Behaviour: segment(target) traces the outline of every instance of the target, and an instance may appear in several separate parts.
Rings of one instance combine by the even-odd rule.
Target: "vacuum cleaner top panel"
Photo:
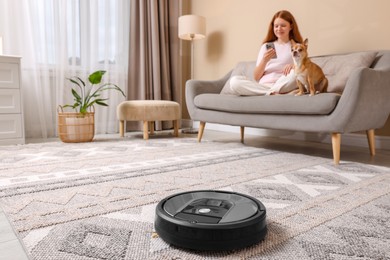
[[[193,192],[181,193],[168,198],[163,205],[163,209],[171,216],[178,219],[186,220],[191,222],[208,224],[227,223],[239,221],[252,217],[259,211],[265,211],[265,208],[259,208],[262,204],[255,203],[253,200],[241,194],[221,191],[195,191]]]

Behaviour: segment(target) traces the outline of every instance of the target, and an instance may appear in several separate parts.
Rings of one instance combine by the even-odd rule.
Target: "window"
[[[113,64],[117,63],[117,59],[123,51],[118,48],[125,48],[118,42],[122,35],[123,23],[128,22],[128,18],[123,14],[121,1],[105,0],[85,1],[87,0],[68,0],[64,1],[52,0],[31,0],[33,33],[37,58],[40,63],[49,64],[55,64],[62,63],[64,59],[67,59],[70,65],[82,66],[88,63],[104,63]]]

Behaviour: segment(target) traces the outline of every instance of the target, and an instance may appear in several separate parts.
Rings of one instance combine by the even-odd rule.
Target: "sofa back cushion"
[[[366,52],[356,52],[347,54],[339,55],[331,55],[315,57],[311,57],[311,61],[315,63],[321,67],[325,75],[328,79],[328,92],[342,93],[349,77],[352,71],[360,67],[370,67],[377,55],[377,52],[371,51]]]
[[[372,51],[365,52],[355,52],[347,54],[331,55],[311,57],[311,61],[319,65],[322,69],[329,82],[328,87],[328,92],[338,93],[342,93],[347,82],[348,78],[352,71],[360,67],[370,67],[373,63],[377,56],[378,52]],[[255,61],[247,61],[245,62],[239,62],[234,68],[231,74],[231,77],[237,75],[244,75],[249,79],[254,80],[253,73],[255,66]],[[220,94],[234,94],[230,88],[230,78],[225,84]]]

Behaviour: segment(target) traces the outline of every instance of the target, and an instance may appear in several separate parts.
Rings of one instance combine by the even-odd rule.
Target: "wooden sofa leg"
[[[332,144],[333,156],[334,162],[337,166],[338,165],[340,160],[340,156],[341,138],[341,134],[339,133],[332,133]]]
[[[244,133],[245,127],[244,126],[240,126],[241,141],[241,143],[244,143]]]
[[[204,131],[206,122],[202,122],[201,120],[199,127],[198,134],[198,142],[202,142],[201,141]]]
[[[373,129],[371,129],[366,131],[368,142],[371,156],[375,156],[376,152],[375,139],[375,130]]]

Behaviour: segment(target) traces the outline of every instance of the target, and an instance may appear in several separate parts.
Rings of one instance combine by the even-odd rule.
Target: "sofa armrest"
[[[185,93],[186,101],[187,108],[190,116],[192,117],[196,108],[194,104],[194,100],[197,95],[208,93],[213,93],[215,94],[220,93],[225,84],[229,79],[232,72],[231,70],[229,73],[228,73],[223,77],[217,80],[212,81],[198,80],[188,80],[186,83]]]
[[[390,70],[383,70],[367,68],[358,68],[350,75],[336,109],[332,114],[338,122],[345,122],[339,132],[353,132],[371,129],[381,128],[385,124],[390,112],[390,102],[388,101],[390,98]]]

